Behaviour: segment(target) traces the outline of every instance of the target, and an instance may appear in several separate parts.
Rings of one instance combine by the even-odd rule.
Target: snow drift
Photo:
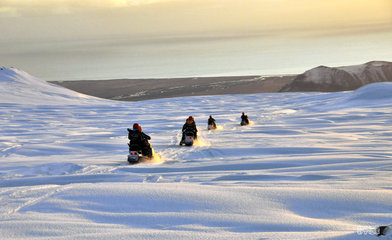
[[[341,67],[332,67],[320,66],[310,70],[298,76],[289,84],[284,87],[279,91],[283,92],[317,91],[324,92],[329,92],[353,90],[370,83],[391,81],[392,77],[392,63],[383,61],[375,61],[360,65]]]
[[[372,84],[353,92],[325,93],[288,93],[210,96],[162,99],[139,102],[117,102],[90,98],[45,83],[12,68],[1,75],[0,104],[0,239],[221,239],[376,239],[377,226],[390,224],[392,220],[392,191],[391,186],[392,156],[392,106],[391,85],[387,83]],[[163,163],[128,165],[126,160],[127,150],[126,128],[135,122],[140,123],[146,133],[151,135],[153,148],[162,155]],[[200,138],[205,144],[188,148],[178,146],[182,124],[189,115],[193,115],[198,125]],[[211,113],[223,129],[215,131],[206,130],[208,117]],[[241,112],[245,112],[254,124],[246,127],[239,126]]]

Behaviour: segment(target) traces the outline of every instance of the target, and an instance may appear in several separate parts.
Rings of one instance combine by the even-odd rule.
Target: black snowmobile
[[[248,116],[243,113],[242,113],[240,125],[242,126],[249,125],[250,121],[249,123],[249,119]]]
[[[208,120],[208,130],[213,130],[217,129],[217,126],[215,122],[215,119],[210,115],[209,119]]]
[[[134,129],[127,129],[128,131],[128,139],[131,141],[128,143],[129,149],[129,154],[127,159],[130,164],[133,164],[141,162],[153,158],[153,151],[151,146],[148,141],[151,137],[147,135],[142,132],[142,128],[136,122],[134,125]]]
[[[185,131],[184,133],[184,137],[183,141],[180,142],[180,146],[184,145],[187,146],[192,146],[194,142],[194,133],[191,131]]]
[[[249,125],[249,120],[242,120],[240,124],[242,126]]]
[[[153,153],[149,151],[147,152],[143,152],[143,150],[141,146],[136,144],[129,144],[128,142],[129,150],[129,154],[127,159],[130,164],[135,164],[137,163],[146,161],[153,158],[152,154]]]
[[[214,124],[209,124],[208,126],[208,130],[213,130],[217,129],[217,126]]]

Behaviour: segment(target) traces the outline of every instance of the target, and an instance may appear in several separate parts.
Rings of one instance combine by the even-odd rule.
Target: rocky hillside
[[[321,66],[317,67],[297,76],[293,81],[282,88],[279,92],[295,92],[312,91],[329,92],[353,90],[370,83],[392,81],[392,62],[378,61],[373,61],[365,64],[352,66],[338,67],[331,67]]]

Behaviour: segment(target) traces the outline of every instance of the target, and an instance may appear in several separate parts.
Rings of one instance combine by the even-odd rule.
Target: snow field
[[[40,88],[18,88],[19,93],[10,93],[12,82],[8,76],[0,75],[1,84],[7,82],[8,89],[0,94],[0,239],[7,239],[283,239],[378,239],[374,233],[375,227],[392,223],[391,151],[392,135],[391,125],[392,99],[387,93],[392,91],[392,83],[373,84],[352,92],[322,94],[314,93],[262,94],[212,96],[163,99],[138,102],[118,102],[86,97],[80,98],[67,90],[54,92],[49,102],[45,93],[51,90],[51,84]],[[135,122],[141,124],[144,131],[152,137],[151,143],[156,153],[160,154],[161,161],[131,165],[127,165],[127,129]],[[199,130],[200,142],[192,147],[180,147],[181,127],[189,115],[194,116]],[[221,128],[214,131],[207,131],[207,119],[211,114]],[[253,125],[243,127],[239,125],[241,112],[248,114]],[[36,85],[30,76],[16,73],[17,78],[32,80],[25,86]]]

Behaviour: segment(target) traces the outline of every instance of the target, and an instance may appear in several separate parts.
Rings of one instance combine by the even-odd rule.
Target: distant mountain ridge
[[[383,82],[392,82],[392,62],[382,61],[373,61],[361,65],[334,67],[320,66],[307,71],[300,75],[278,76],[265,77],[261,76],[215,77],[172,79],[141,79],[137,80],[127,79],[113,80],[57,82],[52,84],[40,79],[36,78],[25,72],[16,68],[0,67],[0,103],[13,103],[28,102],[32,104],[40,103],[51,104],[66,104],[85,103],[101,100],[91,96],[115,100],[135,101],[152,99],[191,96],[232,94],[242,94],[284,92],[305,92],[309,91],[324,92],[330,92],[354,90],[370,83]]]
[[[392,62],[382,61],[373,61],[360,65],[337,67],[320,66],[307,71],[297,76],[293,81],[282,88],[279,92],[299,92],[310,91],[331,92],[353,90],[370,83],[383,82],[392,81]]]

